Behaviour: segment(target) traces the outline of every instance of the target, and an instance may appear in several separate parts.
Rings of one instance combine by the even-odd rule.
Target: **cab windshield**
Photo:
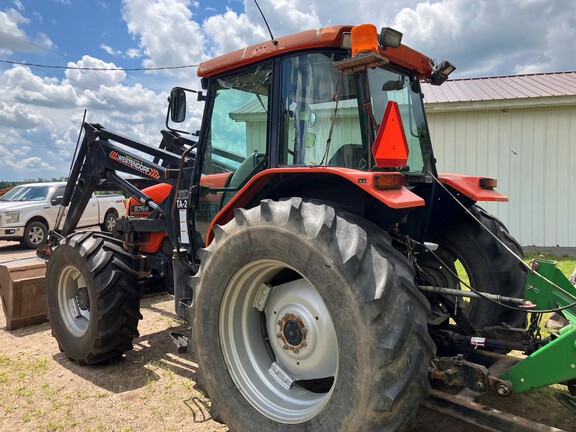
[[[333,63],[343,59],[342,54],[318,52],[285,58],[283,62],[282,75],[282,111],[280,165],[302,165],[309,166],[322,165],[346,167],[363,170],[374,168],[371,151],[373,141],[389,100],[398,104],[409,149],[408,171],[423,173],[431,154],[431,148],[418,81],[388,67],[382,67],[351,73],[342,72],[333,67]]]

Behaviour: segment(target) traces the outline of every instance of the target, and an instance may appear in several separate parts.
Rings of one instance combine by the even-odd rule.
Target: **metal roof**
[[[576,96],[576,71],[565,72],[518,75],[460,79],[450,79],[440,86],[434,86],[424,83],[422,87],[425,104],[462,102],[516,100],[532,100],[536,98],[563,97],[567,96],[571,97]]]

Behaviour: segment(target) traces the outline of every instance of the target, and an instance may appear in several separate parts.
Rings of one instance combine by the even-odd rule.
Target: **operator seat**
[[[226,186],[230,188],[239,188],[246,180],[250,178],[262,169],[262,162],[267,154],[255,152],[247,157],[240,165],[236,171],[232,174]],[[237,192],[238,191],[230,191],[222,194],[221,208],[224,207]]]
[[[258,167],[265,156],[265,153],[254,152],[247,157],[240,165],[238,168],[232,175],[227,186],[228,187],[239,187],[247,178],[251,177],[255,169]]]
[[[345,144],[338,149],[330,159],[328,163],[329,166],[335,166],[356,169],[366,169],[367,166],[366,153],[362,145],[356,144]]]

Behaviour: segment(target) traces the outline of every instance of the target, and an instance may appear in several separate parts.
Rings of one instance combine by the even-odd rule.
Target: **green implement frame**
[[[525,299],[535,304],[535,309],[544,310],[563,308],[562,314],[570,323],[551,336],[549,342],[498,377],[508,381],[512,384],[512,393],[516,394],[557,383],[566,383],[576,379],[576,305],[576,289],[560,270],[556,267],[556,263],[551,261],[536,260],[531,263],[532,270],[527,276]]]

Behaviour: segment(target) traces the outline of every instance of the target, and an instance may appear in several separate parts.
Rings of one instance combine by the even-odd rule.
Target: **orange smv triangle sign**
[[[409,152],[408,145],[398,105],[396,101],[388,101],[378,133],[372,149],[377,167],[406,167]]]

